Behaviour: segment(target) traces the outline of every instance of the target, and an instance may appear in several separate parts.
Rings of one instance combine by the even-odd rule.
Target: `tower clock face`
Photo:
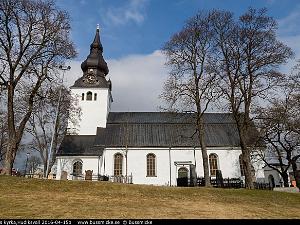
[[[96,77],[94,75],[90,74],[88,75],[87,76],[87,82],[92,84],[96,82]]]

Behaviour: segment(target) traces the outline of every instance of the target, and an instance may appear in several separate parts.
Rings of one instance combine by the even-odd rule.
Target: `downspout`
[[[100,165],[99,166],[100,163],[100,153],[98,156],[98,181],[99,179],[100,167],[99,169]]]
[[[169,147],[169,184],[171,187],[171,147]]]
[[[195,171],[196,169],[196,162],[195,149],[196,147],[194,145],[194,155],[195,167]]]
[[[194,179],[196,180],[193,180],[193,184],[196,185],[197,181],[197,169],[196,164],[197,166],[196,162],[196,158],[195,151],[196,147],[194,145],[194,154],[195,168],[195,172],[194,170],[195,174],[195,178]]]
[[[103,155],[103,175],[105,175],[105,152]]]

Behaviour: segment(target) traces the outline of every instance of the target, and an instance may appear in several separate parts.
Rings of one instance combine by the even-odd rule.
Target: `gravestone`
[[[86,170],[85,173],[85,180],[92,180],[92,178],[93,170]]]
[[[224,187],[223,179],[221,170],[216,170],[216,179],[217,187]],[[229,187],[229,182],[228,185]]]
[[[66,171],[62,171],[61,176],[61,180],[67,180],[68,173]]]

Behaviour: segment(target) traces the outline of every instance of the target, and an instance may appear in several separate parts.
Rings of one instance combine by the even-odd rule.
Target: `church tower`
[[[85,61],[82,62],[81,67],[83,72],[83,76],[76,80],[73,86],[70,87],[72,95],[77,99],[78,105],[81,109],[81,115],[80,119],[75,127],[69,122],[69,132],[75,132],[79,135],[95,135],[96,133],[97,127],[105,128],[108,115],[110,110],[111,102],[113,101],[111,93],[111,81],[105,78],[109,71],[107,64],[104,59],[102,54],[103,52],[103,47],[100,40],[99,27],[97,25],[96,33],[93,41],[90,47],[90,53],[87,57]]]

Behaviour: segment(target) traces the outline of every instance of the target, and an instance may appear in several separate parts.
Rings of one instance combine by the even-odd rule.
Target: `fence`
[[[43,174],[35,174],[31,173],[28,173],[24,174],[24,177],[29,178],[39,178],[39,179],[43,178]]]
[[[260,183],[254,182],[254,185],[255,189],[268,190],[273,190],[272,184],[271,186],[270,183]]]
[[[214,187],[229,188],[245,188],[245,185],[243,181],[239,178],[224,178],[219,180],[210,177],[210,181],[212,186]],[[254,186],[255,189],[266,190],[273,190],[273,188],[269,183],[255,182],[254,183],[253,182]],[[204,177],[198,177],[197,180],[197,186],[205,186],[205,182]]]
[[[122,183],[132,184],[132,175],[126,176],[121,175],[123,176],[109,176],[109,180],[113,182]]]
[[[113,176],[95,175],[91,175],[87,176],[83,174],[75,175],[77,174],[71,174],[72,176],[72,180],[80,180],[103,181],[107,181],[119,183],[123,183],[132,184],[133,182],[133,177],[132,175],[126,176],[120,175],[122,176]],[[220,188],[245,188],[244,181],[239,178],[228,178],[218,179],[210,177],[210,181],[212,186],[215,187]],[[204,177],[199,177],[192,179],[185,177],[181,178],[177,178],[177,186],[180,187],[184,187],[205,186],[205,181]],[[273,186],[268,183],[254,182],[254,187],[255,189],[266,190],[273,190]],[[33,174],[26,174],[25,177],[30,178],[42,178],[42,176],[41,175]]]
[[[108,181],[120,183],[125,183],[132,184],[133,177],[131,176],[133,175],[126,176],[120,175],[122,176],[113,176],[95,175],[85,176],[82,174],[77,175],[75,174],[71,174],[72,176],[72,180],[83,180],[100,181]]]
[[[95,175],[87,176],[89,177],[82,175],[84,174],[71,174],[72,176],[72,180],[85,180],[100,181],[107,181],[109,180],[107,176],[99,175]]]
[[[217,180],[219,179],[215,179],[211,177],[210,178],[210,182],[213,187],[231,188],[241,188],[245,187],[244,184],[243,180],[242,180],[239,178],[228,178]],[[204,177],[198,177],[197,180],[197,186],[205,186],[205,181]]]
[[[194,181],[186,177],[181,177],[183,178],[177,178],[177,186],[180,187],[192,187],[197,185],[193,182]]]

